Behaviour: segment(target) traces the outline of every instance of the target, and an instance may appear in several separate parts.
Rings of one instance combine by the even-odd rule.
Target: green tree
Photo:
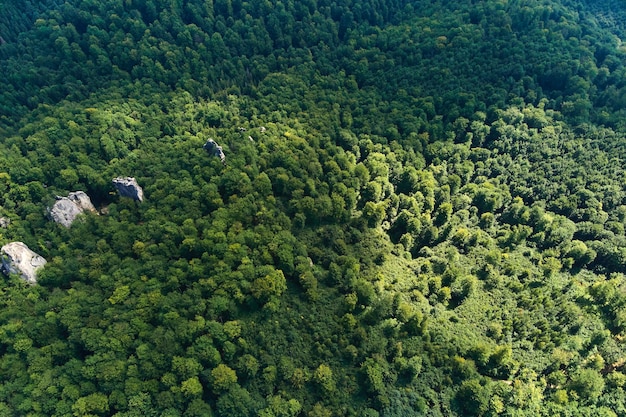
[[[287,288],[285,276],[281,270],[274,270],[263,277],[255,279],[251,286],[251,293],[258,301],[265,302],[280,297]]]
[[[476,379],[469,379],[462,383],[456,396],[456,400],[462,413],[469,416],[479,416],[484,415],[487,411],[489,406],[490,392],[489,388]]]
[[[192,377],[182,382],[181,387],[181,391],[185,396],[192,397],[197,397],[202,395],[203,389],[202,385],[197,377]]]
[[[584,403],[595,403],[600,395],[601,395],[605,387],[605,383],[600,373],[594,369],[581,369],[572,375],[571,379],[568,385],[570,390],[576,394]]]
[[[313,380],[322,388],[325,393],[329,394],[334,392],[336,388],[336,383],[331,368],[324,364],[320,364],[316,369],[313,374]]]
[[[220,364],[210,372],[211,378],[211,384],[213,391],[218,393],[226,391],[237,383],[238,380],[236,372],[225,364]]]
[[[109,405],[107,396],[103,394],[99,393],[95,393],[84,397],[78,398],[72,407],[74,414],[78,416],[97,415],[105,415],[109,409]]]

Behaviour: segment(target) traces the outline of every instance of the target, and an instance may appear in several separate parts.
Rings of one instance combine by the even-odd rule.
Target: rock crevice
[[[118,177],[112,180],[112,181],[118,192],[120,196],[124,197],[128,197],[141,202],[143,201],[143,190],[138,184],[134,177]]]

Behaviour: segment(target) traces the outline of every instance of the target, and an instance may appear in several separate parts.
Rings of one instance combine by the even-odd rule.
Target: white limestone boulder
[[[57,197],[57,200],[49,211],[52,220],[66,227],[70,227],[77,217],[77,216],[86,211],[96,213],[96,210],[87,194],[82,191],[69,193],[68,197]]]
[[[18,274],[28,283],[32,285],[37,284],[36,275],[37,271],[47,263],[46,259],[29,249],[27,245],[22,242],[12,242],[3,246],[0,250],[2,261],[0,268],[7,276],[10,273]]]

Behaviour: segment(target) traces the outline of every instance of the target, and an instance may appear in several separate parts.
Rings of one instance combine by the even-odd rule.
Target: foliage
[[[20,240],[49,260],[32,287],[13,275],[4,278],[0,294],[0,415],[212,416],[449,416],[624,415],[626,304],[626,195],[624,189],[625,128],[624,5],[583,0],[495,2],[324,1],[129,1],[8,1],[0,7],[0,55],[3,89],[0,93],[0,217],[10,220],[0,231],[1,243]],[[47,212],[55,196],[83,189],[100,209],[65,228],[50,221]],[[116,195],[110,179],[133,175],[146,192],[141,204]],[[211,138],[225,150],[224,163],[201,147]]]

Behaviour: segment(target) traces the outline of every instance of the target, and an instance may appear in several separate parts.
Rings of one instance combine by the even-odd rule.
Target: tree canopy
[[[13,274],[0,278],[0,414],[39,416],[484,416],[617,416],[626,414],[626,309],[625,70],[626,5],[617,2],[577,0],[464,1],[346,0],[268,1],[51,0],[34,2],[7,1],[0,5],[0,245],[19,240],[48,260],[32,287]],[[88,194],[100,213],[85,213],[68,228],[50,221],[49,210],[57,197],[79,190]],[[144,202],[118,196],[110,180],[117,176],[132,176],[144,188]],[[202,148],[210,140],[223,149],[225,161]]]

